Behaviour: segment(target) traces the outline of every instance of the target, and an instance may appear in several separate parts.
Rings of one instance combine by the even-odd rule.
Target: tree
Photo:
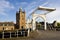
[[[57,26],[60,27],[60,23],[57,23]]]

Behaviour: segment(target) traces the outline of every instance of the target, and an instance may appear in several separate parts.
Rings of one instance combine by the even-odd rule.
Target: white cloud
[[[56,2],[58,3],[55,2],[56,0],[51,1],[53,0],[49,1],[47,2],[49,2],[48,7],[56,8],[56,10],[48,14],[47,15],[47,22],[50,22],[51,23],[55,20],[60,22],[60,6],[59,2],[60,4],[59,0]]]
[[[29,4],[27,7],[24,8],[27,10],[29,10],[36,6],[37,1],[36,3],[35,1],[30,3]]]
[[[44,6],[48,4],[48,2],[46,2],[41,5],[42,6]]]
[[[37,4],[38,0],[37,2],[35,1],[31,3],[25,8],[25,9],[31,12],[27,12],[29,13],[33,12],[36,7],[38,7],[38,2]],[[48,4],[48,2],[46,2],[41,5],[42,6],[44,6]],[[40,2],[42,0],[38,1]],[[39,4],[39,6],[40,6],[40,5]],[[34,7],[35,7],[35,8],[34,9]],[[30,11],[30,9],[31,9],[31,10]]]
[[[41,6],[44,6],[47,5],[48,7],[56,8],[56,10],[48,14],[47,15],[46,17],[47,17],[47,22],[49,22],[52,23],[55,20],[60,22],[60,6],[59,6],[59,3],[52,2],[51,4],[50,2],[46,2],[42,4]],[[34,7],[34,5],[33,6],[28,6],[28,8],[27,8],[29,10],[29,9],[33,9],[29,13],[33,12],[34,9],[32,7]],[[31,5],[33,4],[31,3]],[[34,4],[35,4],[35,3]]]
[[[30,3],[23,9],[25,9],[27,14],[26,13],[27,16],[26,17],[30,16],[31,12],[33,12],[34,8],[35,7],[37,2],[35,2],[35,1]]]
[[[4,0],[0,0],[0,14],[3,15],[7,15],[6,11],[8,11],[5,9],[14,9],[14,8],[13,4],[12,6],[10,2]]]
[[[23,8],[24,6],[25,8],[28,3],[26,2],[17,2],[16,5],[18,8],[22,7]]]
[[[22,4],[20,5],[27,4],[27,2],[26,2],[19,2],[15,4],[17,5]]]
[[[19,4],[23,5],[28,3],[27,2],[22,2]]]
[[[27,10],[27,15],[29,16],[26,17],[30,16],[31,18],[31,14],[38,6],[38,5],[41,1],[42,0],[38,1],[35,1],[30,3],[25,9]],[[44,6],[48,4],[48,2],[46,2],[41,5],[42,6]],[[38,3],[37,4],[37,2],[38,2]],[[30,15],[28,15],[28,14],[29,14]]]
[[[56,7],[56,11],[50,12],[52,13],[47,14],[47,21],[49,22],[53,22],[54,20],[59,21],[60,21],[60,8],[58,7]]]

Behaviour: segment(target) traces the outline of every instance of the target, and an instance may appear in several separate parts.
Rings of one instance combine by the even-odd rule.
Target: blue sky
[[[56,11],[50,13],[46,15],[47,21],[48,22],[54,22],[52,21],[56,20],[60,22],[60,7],[59,3],[60,5],[60,0],[0,0],[0,22],[3,21],[1,22],[7,21],[11,21],[15,22],[16,20],[16,11],[18,11],[21,6],[22,10],[25,10],[26,12],[26,18],[32,13],[35,8],[42,5],[42,6],[49,7],[56,8]]]

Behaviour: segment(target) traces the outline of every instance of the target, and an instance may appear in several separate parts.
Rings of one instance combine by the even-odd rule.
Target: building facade
[[[21,28],[25,29],[26,25],[25,20],[26,22],[25,18],[26,14],[25,15],[25,11],[22,11],[21,7],[18,12],[16,14],[16,25],[18,26],[15,26],[19,29],[23,29]]]
[[[0,31],[3,30],[14,30],[14,23],[12,22],[0,22]]]

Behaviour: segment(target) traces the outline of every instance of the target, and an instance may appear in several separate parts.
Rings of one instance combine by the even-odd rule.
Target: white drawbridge
[[[36,28],[36,22],[35,21],[37,17],[41,17],[44,21],[44,30],[47,30],[46,21],[46,14],[48,14],[48,13],[56,10],[57,9],[53,8],[43,7],[40,6],[36,8],[32,13],[32,21],[33,19],[32,24],[32,30],[35,30]],[[33,13],[37,10],[43,10],[48,12],[43,14],[37,14]],[[29,20],[28,19],[28,21],[29,21]],[[27,23],[28,23],[28,22],[27,21]]]

